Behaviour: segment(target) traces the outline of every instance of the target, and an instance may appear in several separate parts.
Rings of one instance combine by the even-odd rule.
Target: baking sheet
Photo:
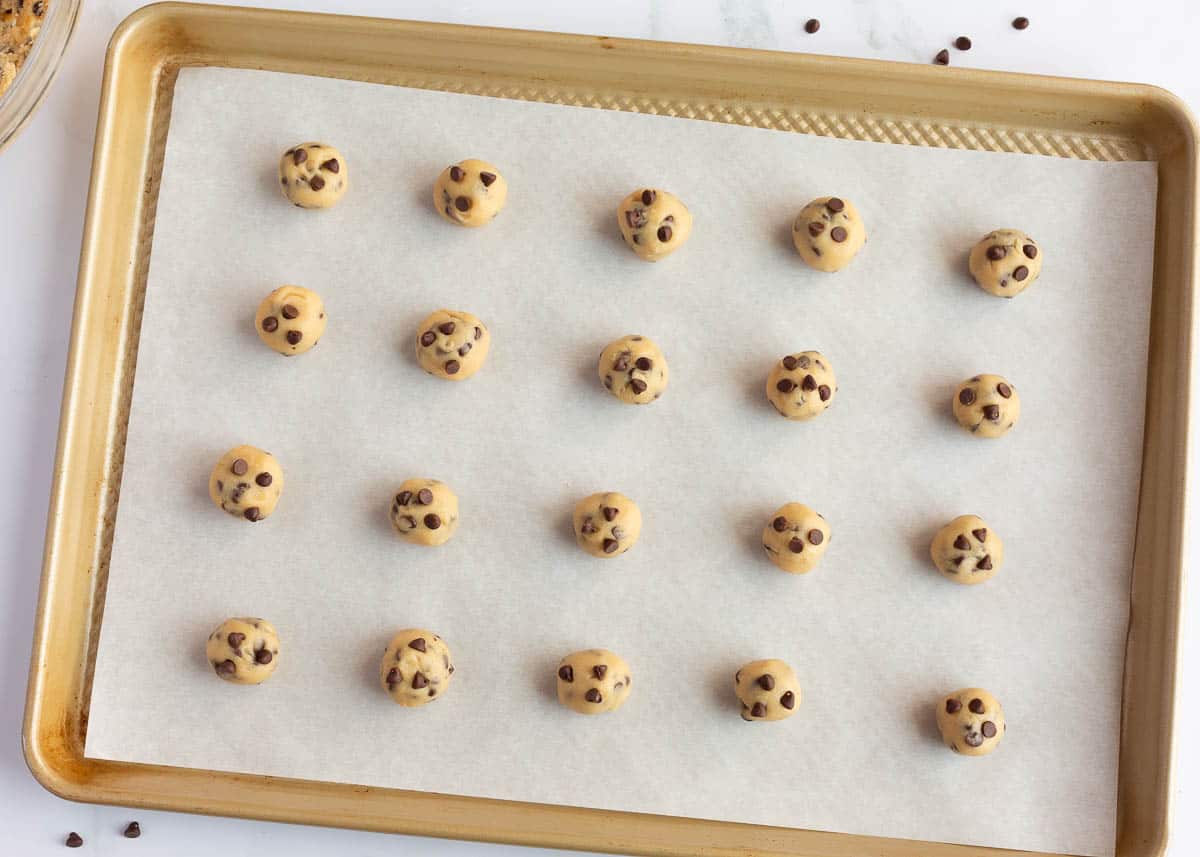
[[[1140,453],[1156,166],[885,146],[706,123],[249,71],[185,68],[178,79],[158,210],[122,489],[86,743],[92,757],[1096,856],[1112,854],[1121,673]],[[394,629],[427,626],[449,640],[459,669],[447,697],[416,712],[396,707],[376,685],[377,660]],[[287,484],[275,516],[252,527],[217,512],[205,496],[208,468],[226,448],[247,441],[279,456]],[[856,202],[872,235],[859,259],[837,276],[808,271],[790,247],[789,221],[807,199],[832,192]],[[472,310],[490,324],[494,344],[484,371],[461,385],[426,377],[410,354],[416,323],[438,306]],[[612,209],[625,192],[647,184],[675,190],[697,218],[690,244],[657,266],[640,262],[619,242]],[[563,653],[588,646],[609,646],[629,659],[639,681],[617,715],[581,719],[553,701],[553,667]],[[239,689],[212,678],[203,639],[224,616],[265,615],[281,630],[282,664],[267,685]],[[1011,303],[985,296],[965,275],[965,251],[980,234],[1003,225],[1028,229],[1047,252],[1041,281]],[[499,163],[511,186],[507,209],[484,230],[455,229],[433,214],[429,186],[445,163],[474,155]],[[1002,699],[1010,728],[1001,749],[986,759],[959,759],[937,743],[931,708],[942,692],[977,683]],[[317,350],[287,361],[260,345],[251,325],[256,302],[282,281],[306,285],[323,295],[331,322]],[[982,587],[954,587],[929,568],[927,541],[945,519],[978,512],[1006,539],[1006,567]],[[761,395],[765,374],[780,354],[818,347],[832,360],[841,388],[833,408],[808,425],[781,421]],[[403,543],[385,518],[392,489],[410,475],[441,477],[458,490],[464,522],[452,543],[434,551]],[[273,165],[283,148],[311,138],[339,145],[348,162],[352,188],[335,210],[302,212],[279,197]],[[600,390],[594,361],[605,342],[634,331],[656,339],[673,370],[670,390],[652,407],[625,407]],[[572,544],[568,513],[578,496],[611,488],[636,498],[647,521],[637,548],[612,562],[588,558]],[[834,536],[820,568],[804,578],[781,574],[761,556],[757,534],[771,510],[795,498],[828,517]],[[744,725],[729,687],[741,662],[774,655],[793,663],[805,689],[801,711],[786,723]],[[948,416],[954,383],[984,370],[1007,375],[1023,396],[1023,421],[1005,440],[969,438]]]

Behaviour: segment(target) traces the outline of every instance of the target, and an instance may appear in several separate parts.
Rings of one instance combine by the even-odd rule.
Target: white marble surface
[[[110,32],[138,0],[85,0],[83,15],[65,65],[44,106],[20,137],[0,157],[0,471],[8,476],[0,493],[0,652],[0,778],[0,824],[6,853],[25,855],[59,854],[66,832],[77,829],[88,842],[78,853],[107,854],[239,855],[414,854],[464,857],[544,853],[515,848],[76,805],[49,796],[30,778],[20,754],[19,734],[38,575],[103,53]],[[950,0],[610,0],[599,2],[536,0],[287,0],[260,5],[837,54],[923,62],[960,33],[972,36],[976,46],[967,54],[952,51],[952,62],[968,66],[1154,83],[1173,90],[1194,106],[1200,105],[1200,59],[1192,55],[1191,35],[1200,23],[1200,5],[1191,0],[1147,0],[1135,6],[1100,0],[1006,0],[972,3]],[[1185,623],[1185,657],[1177,746],[1174,825],[1169,857],[1186,857],[1200,850],[1200,817],[1186,809],[1200,795],[1200,739],[1187,726],[1200,698],[1200,600],[1193,598]],[[129,818],[140,819],[144,838],[133,844],[118,835]],[[1016,34],[1007,23],[1017,14],[1029,15],[1034,25]],[[819,16],[823,27],[815,37],[803,33],[804,20]]]

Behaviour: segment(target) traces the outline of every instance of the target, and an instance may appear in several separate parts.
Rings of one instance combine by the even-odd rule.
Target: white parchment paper
[[[1141,447],[1156,167],[879,145],[707,123],[249,71],[184,69],[178,80],[158,211],[117,526],[86,746],[97,757],[513,799],[1090,855],[1112,854],[1121,677]],[[393,631],[423,625],[447,638],[458,667],[450,693],[420,711],[396,707],[376,684],[377,661]],[[240,442],[263,446],[281,460],[287,485],[275,515],[253,527],[218,512],[205,495],[208,470],[223,451]],[[807,270],[790,245],[789,221],[808,199],[833,192],[856,202],[871,234],[858,260],[836,276]],[[489,323],[494,343],[484,370],[463,384],[425,376],[410,353],[418,320],[441,306],[472,311]],[[655,266],[638,261],[619,241],[613,207],[629,190],[650,184],[677,192],[696,216],[690,244]],[[635,671],[634,695],[618,714],[585,719],[557,706],[552,669],[563,653],[596,645],[623,653]],[[249,689],[217,681],[203,655],[205,635],[227,615],[263,615],[281,629],[282,663],[269,683]],[[486,229],[457,229],[435,217],[430,183],[448,162],[475,155],[498,163],[511,185],[507,209]],[[988,297],[966,276],[966,251],[983,232],[1010,225],[1028,230],[1045,248],[1042,279],[1013,302]],[[1006,540],[1006,566],[988,585],[955,587],[931,569],[926,545],[942,522],[963,512],[981,514]],[[1000,750],[983,760],[955,757],[937,742],[932,707],[944,691],[981,685],[1001,698],[1010,726]],[[833,362],[841,389],[831,410],[807,425],[780,420],[763,398],[764,375],[781,354],[818,348]],[[315,351],[286,360],[259,343],[251,322],[259,299],[282,282],[310,286],[324,296],[330,325]],[[413,474],[445,479],[461,496],[461,529],[442,549],[411,547],[390,532],[386,511],[395,486]],[[671,364],[671,387],[657,404],[625,407],[600,389],[594,362],[608,340],[636,331],[657,340]],[[276,188],[275,161],[287,146],[315,138],[342,148],[352,185],[338,208],[308,212],[288,206]],[[636,549],[610,562],[583,555],[568,532],[573,501],[595,490],[622,490],[640,503],[646,524]],[[788,500],[806,501],[831,521],[833,540],[819,569],[803,578],[780,573],[760,553],[759,532],[770,512]],[[950,418],[955,382],[979,372],[1003,373],[1021,392],[1024,413],[1016,431],[998,442],[970,438]],[[784,723],[745,725],[730,688],[737,666],[763,656],[787,659],[803,681],[803,707]]]

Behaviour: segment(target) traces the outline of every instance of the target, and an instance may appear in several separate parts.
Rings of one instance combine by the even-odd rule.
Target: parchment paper
[[[249,71],[183,69],[178,79],[157,219],[120,503],[86,747],[96,757],[544,802],[1090,855],[1112,854],[1122,661],[1141,446],[1156,167],[847,142],[717,124]],[[419,711],[396,707],[376,684],[377,661],[393,631],[423,625],[447,638],[459,667],[448,695]],[[225,449],[246,441],[278,455],[287,483],[276,514],[253,527],[218,512],[205,495],[208,469]],[[833,192],[856,202],[871,232],[860,258],[836,276],[807,270],[789,244],[790,219],[808,199]],[[425,376],[410,353],[418,320],[441,306],[471,310],[489,323],[494,343],[484,370],[463,384]],[[696,217],[690,244],[655,266],[639,261],[619,242],[613,208],[626,192],[649,184],[678,192]],[[553,667],[566,652],[599,645],[624,654],[637,678],[628,704],[615,715],[581,718],[554,702]],[[227,615],[263,615],[281,629],[282,662],[270,682],[250,689],[218,682],[202,654],[206,634]],[[497,162],[511,184],[507,209],[486,229],[458,229],[436,218],[429,201],[432,179],[449,162],[474,155]],[[956,587],[931,569],[926,545],[942,522],[963,512],[981,514],[1006,540],[1005,568],[985,586]],[[966,249],[987,230],[1026,228],[1045,248],[1042,279],[1013,302],[986,296],[966,276]],[[937,742],[932,707],[944,691],[983,685],[1002,700],[1010,727],[1000,750],[985,759],[957,758]],[[652,406],[623,406],[600,389],[594,362],[607,341],[634,331],[655,338],[670,361],[671,388]],[[390,531],[386,515],[393,488],[413,474],[444,479],[460,494],[462,526],[439,550],[407,545]],[[330,325],[314,352],[284,360],[258,342],[251,319],[259,299],[285,281],[319,291]],[[841,389],[831,410],[807,425],[780,420],[761,391],[774,359],[810,347],[832,360]],[[313,138],[341,147],[352,187],[334,210],[291,208],[276,188],[275,161],[285,147]],[[618,489],[640,502],[646,525],[636,549],[612,562],[590,558],[573,546],[568,513],[579,496]],[[780,573],[760,553],[759,532],[770,512],[789,499],[809,503],[831,521],[833,540],[819,569],[803,578]],[[805,694],[799,714],[780,724],[743,724],[730,687],[741,662],[774,655],[795,665]],[[1022,393],[1023,419],[999,442],[971,438],[951,420],[949,399],[958,380],[981,371],[1004,374]]]

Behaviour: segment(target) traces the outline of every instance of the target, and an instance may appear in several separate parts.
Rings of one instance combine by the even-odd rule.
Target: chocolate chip
[[[278,327],[279,322],[274,316],[268,316],[263,319],[261,326],[264,331],[269,333],[275,331]]]
[[[802,379],[801,388],[805,391],[811,391],[816,389],[817,385],[815,378],[810,373]]]
[[[965,535],[960,534],[956,538],[953,544],[954,548],[961,550],[970,550],[970,543]]]
[[[653,361],[647,357],[641,357],[636,360],[635,364],[636,368],[642,371],[649,371],[653,366]]]
[[[993,569],[993,563],[990,555],[985,555],[977,564],[977,569],[988,571]]]
[[[793,553],[801,553],[804,548],[804,542],[798,537],[796,537],[791,539],[788,545],[789,550]]]
[[[438,325],[438,330],[444,335],[452,335],[456,329],[456,324],[452,321],[447,321]]]
[[[426,640],[422,637],[417,637],[408,643],[408,647],[420,652],[425,653],[427,650]]]
[[[775,685],[775,679],[769,674],[764,674],[757,679],[758,685],[763,689],[769,691],[773,689]]]
[[[989,739],[995,737],[997,730],[995,724],[991,721],[984,721],[981,725],[981,732],[985,738]]]
[[[269,664],[273,659],[272,652],[264,648],[255,653],[255,660],[258,664],[263,665]]]
[[[964,406],[968,406],[974,403],[976,399],[976,396],[973,390],[969,388],[965,388],[960,391],[958,398],[959,402]]]
[[[815,546],[819,545],[823,542],[824,536],[823,532],[818,529],[810,529],[807,534],[808,539],[811,544]]]
[[[780,704],[786,709],[790,710],[794,709],[795,703],[795,694],[791,691],[786,691],[780,698]]]
[[[603,664],[599,664],[594,666],[592,670],[593,676],[598,680],[603,680],[607,670],[607,666]]]
[[[320,165],[320,168],[329,172],[336,174],[340,172],[340,165],[337,159],[328,159]]]
[[[831,388],[827,385],[819,385],[818,391],[821,401],[828,401],[832,394]]]
[[[602,548],[604,553],[612,553],[616,551],[618,547],[618,543],[615,539],[607,538],[603,541]]]
[[[618,356],[613,365],[613,370],[615,371],[622,372],[627,370],[630,364],[630,354],[626,352]]]
[[[973,698],[968,705],[969,710],[973,713],[977,714],[981,714],[984,712],[985,708],[984,704],[980,698]]]
[[[937,53],[933,61],[936,64],[945,66],[949,64],[949,50],[943,49]]]
[[[764,717],[766,714],[766,706],[761,702],[756,702],[751,709],[751,715],[754,717]]]
[[[460,371],[461,365],[459,361],[451,359],[444,364],[444,369],[447,374],[452,375],[456,374]]]
[[[324,179],[318,175],[314,175],[309,180],[309,184],[312,190],[317,191],[322,190],[326,183]]]
[[[585,535],[594,534],[599,530],[589,517],[582,524],[580,528],[580,532]]]
[[[967,745],[971,747],[978,747],[982,745],[983,739],[979,734],[979,733],[971,732],[966,735],[964,740]]]
[[[231,464],[231,471],[236,475],[240,476],[245,474],[248,469],[248,464],[245,459],[239,458]]]
[[[618,509],[614,507],[606,507],[602,507],[602,514],[606,521],[610,522],[616,518],[619,513]]]
[[[630,387],[634,390],[635,394],[642,394],[647,388],[647,384],[640,379],[632,379],[630,382]]]
[[[596,704],[602,702],[602,695],[598,689],[592,688],[587,691],[585,695],[586,701]]]
[[[789,354],[782,359],[782,363],[785,368],[789,370],[794,370],[797,365],[797,359]]]
[[[776,387],[777,390],[782,393],[790,393],[794,388],[796,386],[792,380],[784,378],[777,382]]]
[[[494,173],[488,172],[480,172],[480,179],[485,187],[489,187],[493,184],[497,177]]]
[[[455,165],[450,167],[449,171],[449,175],[452,181],[457,182],[462,182],[465,177],[465,171],[459,166]]]
[[[783,516],[777,516],[772,522],[772,528],[777,532],[782,532],[786,530],[788,525],[787,519]]]
[[[397,494],[395,498],[396,503],[401,506],[406,506],[410,503],[412,496],[412,491],[404,491]]]
[[[1010,398],[1012,394],[1011,388],[1007,383],[1001,382],[997,386],[997,392],[1004,398]]]
[[[1030,259],[1036,258],[1038,253],[1038,248],[1031,244],[1025,244],[1022,249],[1025,256]]]
[[[992,245],[986,250],[986,255],[989,260],[996,261],[1004,258],[1007,253],[1007,247],[996,245]]]
[[[656,191],[647,189],[642,192],[641,196],[641,200],[644,205],[648,206],[652,204],[656,198]]]
[[[825,227],[824,223],[817,221],[813,221],[808,224],[808,231],[811,237],[815,237],[819,235],[824,231]]]
[[[958,50],[963,51],[971,50],[972,42],[970,38],[965,36],[960,36],[955,40],[954,45]]]
[[[137,821],[131,821],[123,831],[123,835],[125,838],[134,839],[139,838],[141,834],[140,826]]]
[[[260,473],[255,477],[255,482],[261,487],[268,487],[273,483],[273,478],[271,474],[265,471]]]
[[[982,542],[986,540],[987,534],[987,528],[979,528],[972,530],[972,534],[978,541]]]
[[[573,669],[571,665],[562,665],[558,671],[558,678],[566,682],[573,682],[574,678]]]
[[[998,405],[993,404],[983,407],[983,413],[984,417],[993,421],[997,421],[1000,416],[1000,409]]]
[[[411,683],[411,688],[418,689],[425,688],[428,684],[428,679],[419,671],[414,674]]]
[[[471,342],[465,342],[458,350],[459,356],[464,356],[469,353],[473,346]]]
[[[831,197],[826,203],[826,208],[831,212],[838,213],[844,210],[845,205],[844,201],[836,197]]]
[[[810,358],[807,356],[802,354],[797,358],[797,362],[800,368],[807,368],[810,364]]]
[[[227,637],[227,641],[231,648],[235,649],[239,648],[244,641],[246,634],[239,632],[230,632]]]
[[[386,677],[386,682],[390,685],[397,684],[402,680],[402,676],[400,672],[397,668],[391,668]]]
[[[286,304],[281,309],[280,314],[286,319],[295,319],[299,314],[299,310],[294,305]]]
[[[218,491],[223,492],[224,490],[224,485],[222,481],[217,479],[217,483]]]
[[[297,148],[292,152],[293,164],[298,166],[307,160],[307,153],[305,149],[301,148]]]
[[[407,529],[410,530],[415,529],[417,525],[416,520],[412,515],[405,515],[400,518],[407,525]]]
[[[673,233],[670,227],[665,225],[659,227],[656,234],[660,242],[667,242],[671,240]]]
[[[1028,28],[1030,24],[1029,18],[1022,16],[1013,19],[1012,24],[1013,28],[1020,30],[1024,30]]]
[[[433,495],[431,490],[427,488],[422,488],[417,493],[417,499],[420,504],[425,505],[430,505],[433,501]]]
[[[236,671],[236,665],[234,661],[230,659],[227,659],[219,663],[214,664],[215,671],[220,675],[233,675]]]
[[[1029,273],[1028,267],[1022,265],[1013,270],[1012,277],[1019,282],[1023,281],[1028,277]]]
[[[423,333],[420,338],[421,345],[425,347],[431,346],[436,340],[436,334],[431,330]]]
[[[440,518],[437,514],[431,513],[424,516],[423,521],[426,527],[431,530],[435,530],[440,528],[442,523]]]
[[[286,341],[293,346],[298,344],[302,339],[302,332],[298,330],[289,330],[286,335]]]
[[[806,33],[811,34],[815,34],[820,28],[820,23],[818,19],[813,18],[806,21],[804,28]]]
[[[962,706],[960,701],[954,698],[946,699],[945,706],[946,713],[952,714],[956,713],[960,710]]]
[[[466,212],[471,208],[472,204],[471,199],[465,196],[457,196],[454,201],[454,205],[457,210],[461,212]]]
[[[255,522],[260,519],[260,511],[258,507],[249,507],[244,511],[243,515],[248,521]]]
[[[482,335],[482,329],[477,325],[474,329],[474,339],[479,340]]]
[[[78,833],[74,832],[70,832],[65,841],[66,848],[80,848],[84,843],[84,841]]]
[[[830,236],[833,241],[840,243],[844,242],[847,238],[847,231],[842,226],[836,226],[830,231]]]

